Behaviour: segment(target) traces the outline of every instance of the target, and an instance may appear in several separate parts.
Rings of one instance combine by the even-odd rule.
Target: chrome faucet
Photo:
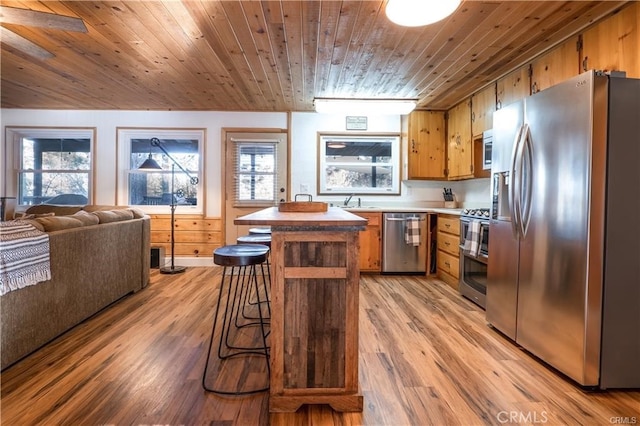
[[[344,204],[344,206],[348,206],[348,205],[352,198],[355,194],[351,194],[345,199]]]

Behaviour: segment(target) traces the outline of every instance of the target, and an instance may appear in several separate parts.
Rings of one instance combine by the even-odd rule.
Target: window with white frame
[[[31,205],[43,203],[69,205],[83,205],[89,203],[92,198],[91,193],[93,170],[92,155],[96,129],[90,128],[7,128],[7,140],[11,145],[12,154],[15,159],[15,181],[13,176],[9,178],[7,184],[17,188],[17,201],[19,205]]]
[[[232,139],[233,147],[232,155],[233,157],[235,189],[234,206],[245,206],[275,205],[277,199],[278,177],[278,145],[277,140],[256,140]]]
[[[118,129],[118,138],[121,158],[126,158],[126,187],[119,186],[124,192],[120,198],[124,200],[124,204],[139,206],[150,212],[162,212],[166,209],[160,206],[175,204],[176,208],[203,211],[201,178],[201,153],[204,142],[204,130],[140,129]],[[148,159],[153,159],[159,169],[140,169],[140,165]]]
[[[388,195],[400,193],[400,135],[335,135],[319,134],[318,180],[319,184],[319,194],[349,194]]]

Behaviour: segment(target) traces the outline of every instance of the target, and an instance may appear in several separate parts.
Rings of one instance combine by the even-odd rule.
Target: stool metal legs
[[[222,326],[219,331],[217,355],[221,361],[240,356],[249,356],[256,355],[265,357],[268,377],[270,376],[269,353],[269,348],[267,344],[267,337],[269,333],[266,329],[270,315],[270,308],[267,297],[268,297],[267,281],[262,279],[262,292],[258,282],[256,264],[247,266],[240,266],[224,267],[222,276],[209,345],[206,363],[202,381],[203,388],[207,391],[225,395],[242,395],[266,391],[269,387],[240,391],[233,391],[211,388],[206,385],[206,379],[213,346],[213,341],[217,331],[219,318],[222,314]],[[241,330],[251,325],[258,325],[260,329],[260,335],[261,345],[257,346],[235,343],[242,338]],[[254,294],[256,298],[255,306],[258,314],[258,318],[246,317],[245,318],[259,320],[256,322],[240,323],[238,318],[242,313],[244,317],[244,306],[250,293]]]
[[[270,302],[270,270],[269,259],[268,256],[266,262],[259,264],[263,283],[262,288],[264,291],[264,297],[262,301],[258,302],[255,297],[255,296],[251,290],[251,286],[242,286],[242,289],[246,289],[242,297],[243,303],[238,305],[238,309],[242,305],[242,318],[250,320],[257,320],[260,319],[247,313],[247,309],[260,303],[266,304],[268,313],[264,318],[268,321],[271,317]],[[252,322],[242,325],[236,322],[236,326],[240,327],[248,325],[253,325],[258,323]],[[236,316],[236,321],[240,318],[240,314]],[[266,267],[266,273],[264,272]]]

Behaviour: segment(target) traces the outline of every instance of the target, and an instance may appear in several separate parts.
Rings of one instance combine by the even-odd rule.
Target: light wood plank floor
[[[363,276],[361,281],[360,316],[360,382],[365,404],[363,413],[336,413],[324,406],[304,407],[297,413],[269,415],[266,393],[244,397],[222,397],[203,392],[201,382],[219,278],[219,270],[215,268],[189,268],[186,273],[176,276],[153,273],[150,287],[120,301],[2,373],[1,418],[5,425],[179,424],[242,425],[463,425],[530,423],[585,425],[640,422],[640,392],[585,392],[519,349],[486,325],[483,311],[461,297],[440,280],[400,276]]]

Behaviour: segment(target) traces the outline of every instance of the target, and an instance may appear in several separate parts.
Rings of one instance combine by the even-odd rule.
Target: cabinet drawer
[[[356,212],[358,213],[351,212],[363,218],[368,220],[367,226],[380,226],[381,221],[382,213],[366,213]]]
[[[448,217],[440,215],[439,214],[437,222],[438,226],[438,231],[450,233],[459,236],[460,234],[460,219],[457,217]]]
[[[459,278],[459,259],[443,251],[439,250],[437,254],[437,263],[438,271],[444,272],[452,276],[457,279]]]
[[[437,245],[438,249],[446,252],[456,257],[460,256],[459,255],[459,236],[457,236],[441,232],[438,232],[437,237]]]

